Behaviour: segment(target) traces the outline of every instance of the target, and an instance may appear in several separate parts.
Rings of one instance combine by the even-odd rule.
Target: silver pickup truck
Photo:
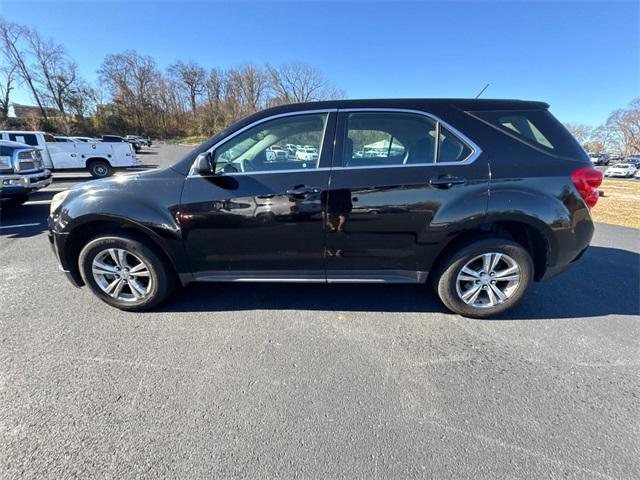
[[[19,205],[27,201],[31,193],[52,183],[52,175],[50,170],[44,168],[41,152],[36,148],[29,145],[17,142],[0,140],[0,200],[3,205],[8,204]]]

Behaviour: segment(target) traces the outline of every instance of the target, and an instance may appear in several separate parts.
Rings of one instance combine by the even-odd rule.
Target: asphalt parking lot
[[[534,286],[525,301],[500,320],[471,320],[447,313],[433,294],[423,287],[395,285],[205,284],[189,286],[155,312],[140,314],[120,312],[96,300],[87,289],[74,289],[58,270],[45,235],[48,202],[54,193],[89,177],[79,174],[57,175],[53,184],[20,209],[3,210],[0,224],[0,473],[1,478],[130,478],[134,477],[237,478],[640,478],[640,343],[640,230],[599,224],[592,247],[572,270],[548,282]],[[189,149],[177,146],[156,146],[140,157],[147,164],[166,165]]]

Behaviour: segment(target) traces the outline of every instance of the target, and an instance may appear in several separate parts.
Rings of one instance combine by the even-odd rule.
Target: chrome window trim
[[[202,153],[211,153],[217,148],[238,135],[256,126],[271,120],[292,116],[300,116],[310,114],[324,113],[328,114],[337,112],[338,108],[325,109],[303,110],[292,112],[288,112],[269,116],[255,121],[250,124],[245,126],[222,139],[204,152]],[[302,170],[306,171],[306,169],[279,170],[266,172],[232,172],[221,174],[200,175],[194,172],[195,159],[186,178],[206,178],[218,176],[253,175],[265,174],[282,173],[298,172]],[[316,167],[307,171],[318,171],[329,170],[329,168],[318,168],[322,153],[322,149],[325,139],[326,132],[328,124],[328,115],[325,122]]]
[[[383,165],[355,166],[351,167],[333,167],[333,170],[354,170],[367,169],[390,168],[413,167],[445,166],[454,165],[468,165],[474,162],[482,153],[482,149],[468,137],[453,126],[434,115],[421,110],[397,108],[348,108],[344,109],[338,109],[338,113],[347,112],[345,113],[358,112],[394,112],[418,114],[427,117],[436,122],[436,130],[439,135],[441,125],[450,131],[463,143],[472,151],[464,160],[455,162],[437,162],[437,155],[434,163]],[[437,146],[439,142],[436,140],[436,154],[438,154]]]

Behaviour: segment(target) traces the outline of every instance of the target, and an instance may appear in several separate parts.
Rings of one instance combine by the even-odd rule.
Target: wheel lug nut
[[[494,277],[492,276],[495,276],[495,272],[491,272],[490,275],[490,276]]]
[[[492,283],[490,284],[495,285],[496,283],[496,281],[494,280],[490,282]]]

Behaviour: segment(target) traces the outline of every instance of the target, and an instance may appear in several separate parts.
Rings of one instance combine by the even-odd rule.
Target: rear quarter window
[[[587,155],[580,145],[562,124],[547,110],[511,110],[499,111],[478,111],[468,112],[472,115],[522,142],[548,153],[567,158],[584,160],[588,159]]]

